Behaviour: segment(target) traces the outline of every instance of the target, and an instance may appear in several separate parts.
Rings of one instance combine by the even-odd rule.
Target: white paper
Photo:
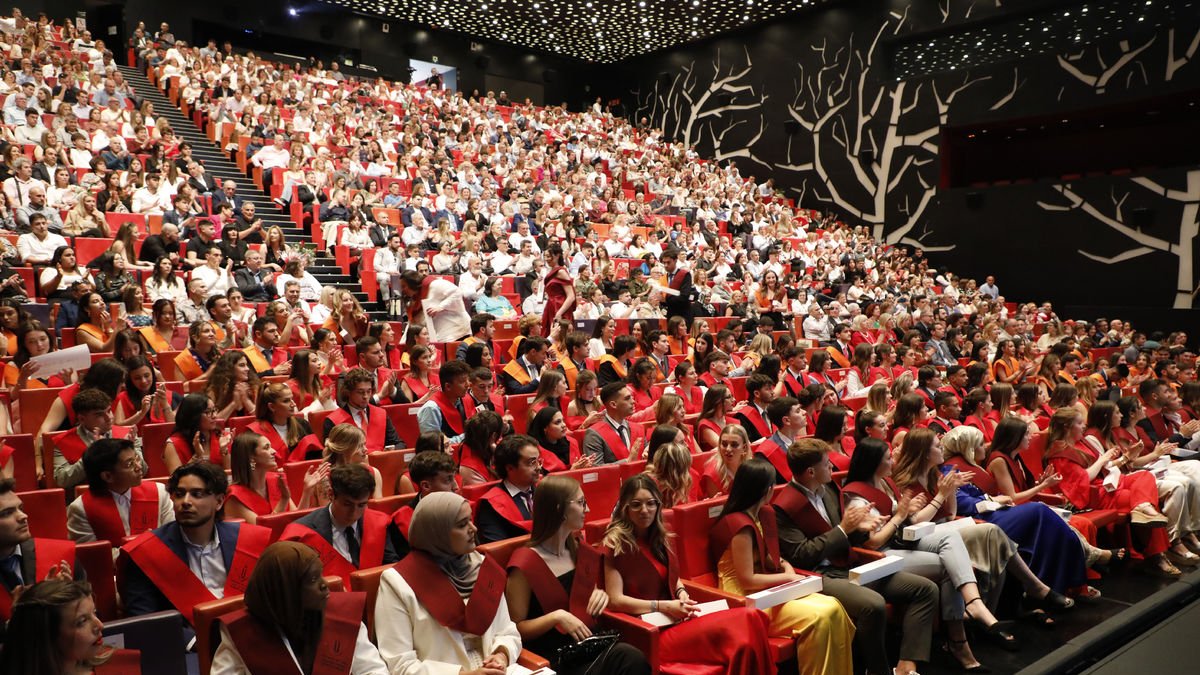
[[[849,569],[849,582],[859,585],[864,585],[894,574],[903,570],[905,563],[904,557],[890,555],[883,558]]]
[[[536,670],[532,670],[526,667],[516,663],[509,665],[506,671],[506,675],[556,675],[556,671],[548,667],[541,668]]]
[[[1171,455],[1179,459],[1188,459],[1200,455],[1200,451],[1190,450],[1183,448],[1178,448],[1171,452]]]
[[[753,608],[764,610],[814,593],[819,593],[823,588],[822,576],[806,576],[804,578],[751,594],[747,596],[747,605]]]
[[[728,599],[719,599],[710,602],[700,603],[696,605],[697,612],[691,618],[698,618],[712,613],[729,609]],[[656,627],[662,627],[674,624],[676,621],[666,614],[661,612],[651,612],[639,616],[640,620]]]
[[[1056,507],[1048,507],[1053,511],[1059,515],[1063,520],[1069,522],[1073,514],[1070,510],[1062,508]]]
[[[1103,486],[1107,492],[1113,492],[1118,488],[1121,475],[1121,473],[1119,469],[1115,467],[1109,467],[1108,472],[1102,482]]]
[[[1171,467],[1172,462],[1169,457],[1164,456],[1160,458],[1146,467],[1157,479],[1161,479]]]
[[[935,526],[933,522],[924,522],[905,526],[902,537],[904,541],[916,541],[933,533]]]
[[[680,291],[672,288],[670,286],[661,284],[656,280],[651,280],[653,289],[667,295],[676,296],[680,296]]]
[[[947,533],[959,530],[976,525],[975,521],[971,518],[964,517],[943,522],[936,525],[934,529],[935,534],[941,535]]]
[[[38,375],[44,377],[57,374],[62,371],[69,368],[78,371],[85,370],[91,366],[91,357],[89,348],[83,344],[79,344],[72,347],[51,352],[38,356],[31,357],[30,362],[39,364]]]
[[[125,648],[124,633],[117,633],[109,636],[104,636],[103,643],[116,649],[121,650]]]

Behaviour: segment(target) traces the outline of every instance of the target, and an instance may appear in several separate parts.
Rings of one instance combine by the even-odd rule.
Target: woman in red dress
[[[573,280],[565,265],[565,255],[561,246],[556,243],[547,247],[544,255],[548,271],[543,283],[543,288],[546,301],[541,324],[543,337],[548,336],[551,329],[559,319],[572,317],[576,301]]]

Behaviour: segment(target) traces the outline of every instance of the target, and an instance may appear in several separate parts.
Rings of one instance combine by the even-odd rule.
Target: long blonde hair
[[[709,465],[714,467],[723,487],[727,489],[732,481],[735,470],[731,471],[724,461],[720,449],[720,439],[727,435],[733,435],[738,437],[743,449],[739,465],[753,457],[753,453],[745,428],[738,424],[727,424],[722,429],[718,441],[718,449],[709,460]]]
[[[333,426],[326,438],[324,445],[324,457],[330,464],[335,466],[347,463],[347,458],[365,443],[365,433],[356,425],[348,423],[344,423]]]
[[[645,473],[655,480],[662,494],[662,508],[670,508],[688,502],[693,483],[690,470],[692,461],[690,452],[684,444],[672,442],[662,445],[655,451],[653,463],[646,465]]]

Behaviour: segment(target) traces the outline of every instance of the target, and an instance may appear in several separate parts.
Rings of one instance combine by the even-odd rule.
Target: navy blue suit
[[[119,564],[123,565],[122,574],[118,574],[118,579],[121,583],[120,591],[125,607],[127,615],[133,616],[176,609],[166,597],[145,574],[126,554],[121,553]],[[217,522],[216,526],[223,560],[227,571],[231,566],[240,532],[240,524]],[[175,522],[170,522],[152,531],[186,566],[187,562],[186,550],[180,526]],[[191,616],[186,617],[190,623]]]

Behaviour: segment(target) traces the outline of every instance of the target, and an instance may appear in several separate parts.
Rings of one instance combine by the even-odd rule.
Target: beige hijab
[[[474,586],[482,561],[482,555],[473,551],[465,555],[457,555],[451,550],[449,534],[459,516],[462,505],[468,503],[461,495],[450,492],[436,492],[422,497],[414,511],[409,530],[409,540],[412,547],[425,553],[432,557],[463,597],[469,596]]]

